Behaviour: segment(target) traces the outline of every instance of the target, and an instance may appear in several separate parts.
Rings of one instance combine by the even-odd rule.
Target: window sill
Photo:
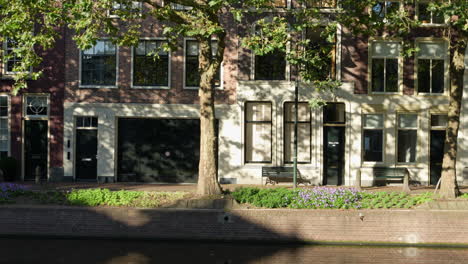
[[[385,164],[382,160],[382,162],[375,162],[367,161],[363,161],[361,167],[362,168],[369,168],[385,166]]]
[[[404,95],[400,92],[371,92],[367,95],[380,95],[384,96],[389,95]]]
[[[438,28],[444,27],[448,27],[448,24],[443,24],[427,23],[423,23],[419,26],[422,27],[440,27]]]
[[[184,90],[199,90],[200,87],[186,87],[188,86],[184,87]],[[217,86],[216,85],[215,90],[223,90],[223,87],[221,86]]]
[[[78,89],[117,89],[118,87],[116,85],[112,86],[106,85],[108,86],[104,85],[102,86],[96,85],[79,85]]]
[[[425,96],[434,97],[445,97],[449,95],[446,93],[417,93],[418,96],[423,96],[427,97]]]
[[[135,89],[135,90],[139,89],[146,90],[167,90],[172,89],[168,86],[131,86],[131,89]]]

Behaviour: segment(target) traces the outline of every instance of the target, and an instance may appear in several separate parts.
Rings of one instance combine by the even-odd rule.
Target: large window
[[[144,40],[139,42],[138,46],[134,48],[133,71],[133,87],[169,87],[169,53],[161,49],[161,46],[165,41],[148,40]]]
[[[7,157],[9,153],[9,120],[8,115],[9,117],[9,112],[8,97],[4,95],[0,96],[0,159],[3,158]]]
[[[195,40],[186,40],[185,49],[185,87],[195,88],[199,87],[200,83],[199,60],[199,43]],[[221,66],[214,79],[214,85],[217,87],[221,86]],[[213,58],[217,52],[217,43],[216,39],[211,41],[212,54]]]
[[[6,42],[5,40],[3,44],[4,52],[6,58],[4,61],[4,73],[7,74],[14,74],[18,73],[15,69],[15,67],[19,66],[22,60],[21,57],[13,53],[14,49],[17,47],[17,43],[12,39],[7,37]]]
[[[255,55],[255,80],[286,80],[286,60],[285,53],[281,51],[274,51],[264,55]]]
[[[311,159],[311,133],[310,108],[308,103],[298,103],[298,134],[297,138],[298,146],[298,157],[297,161],[301,163],[310,163]],[[294,103],[290,102],[286,102],[284,106],[284,159],[287,164],[293,162],[294,152],[294,131],[295,109]]]
[[[383,148],[384,140],[383,136],[384,126],[384,118],[382,114],[367,114],[363,116],[363,158],[365,162],[383,162]]]
[[[435,12],[429,10],[429,2],[422,2],[418,3],[417,8],[418,20],[422,22],[424,24],[443,24],[446,22],[445,21],[444,17],[440,15]]]
[[[418,116],[415,114],[401,114],[398,116],[398,120],[397,157],[397,161],[400,163],[412,163],[416,162],[417,148],[417,138],[418,120]]]
[[[399,64],[400,42],[374,42],[372,45],[371,78],[371,86],[372,92],[398,92],[399,88]]]
[[[272,106],[271,102],[247,102],[245,106],[245,163],[272,163]]]
[[[430,42],[420,42],[418,46],[419,50],[417,56],[417,82],[418,92],[423,93],[444,93],[445,79],[445,58],[446,50],[444,42],[428,43]]]
[[[110,40],[102,40],[97,42],[95,46],[87,50],[82,51],[81,62],[81,86],[116,86],[116,74],[117,60],[116,56],[117,50],[115,45]]]
[[[323,29],[310,29],[310,28],[305,31],[305,37],[309,42],[306,48],[306,55],[308,59],[308,62],[305,66],[310,73],[312,74],[311,79],[318,80],[325,80],[329,78],[333,79],[335,75],[335,42],[331,42],[326,39],[326,36],[322,36]],[[322,60],[322,58],[328,58],[328,60]]]

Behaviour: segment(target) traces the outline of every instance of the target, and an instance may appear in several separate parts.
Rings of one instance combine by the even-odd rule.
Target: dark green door
[[[25,133],[24,138],[25,142],[24,149],[25,180],[34,180],[36,173],[40,174],[41,179],[46,180],[47,178],[48,170],[47,166],[48,162],[48,120],[25,120],[24,125],[24,129]]]
[[[76,166],[76,179],[81,180],[97,180],[97,129],[77,129],[76,132],[76,158],[75,162]]]
[[[444,151],[445,131],[443,130],[432,130],[430,137],[430,184],[433,185],[437,184],[438,181],[441,176],[442,168],[442,164]]]
[[[343,184],[343,177],[344,159],[345,127],[337,126],[324,126],[324,170],[323,185],[339,185]]]

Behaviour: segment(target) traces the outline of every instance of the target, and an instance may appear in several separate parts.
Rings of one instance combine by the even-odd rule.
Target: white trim
[[[386,114],[382,112],[365,112],[361,114],[362,121],[361,119],[361,155],[362,165],[363,167],[371,165],[378,165],[385,164],[386,160],[386,153],[385,148],[386,144],[385,121],[386,120],[385,116]],[[364,131],[367,130],[378,130],[382,131],[382,154],[381,161],[366,161],[365,158],[364,153],[365,155],[364,146],[365,142],[364,141]],[[382,116],[382,126],[380,127],[366,127],[366,118],[364,118],[368,115],[378,115]]]
[[[115,68],[116,74],[115,81],[115,85],[83,85],[81,84],[82,80],[82,56],[83,50],[79,50],[79,63],[78,72],[79,70],[78,79],[79,77],[78,84],[78,88],[89,89],[97,89],[114,88],[118,88],[119,72],[119,46],[115,44],[116,52],[115,50],[116,62],[116,70]],[[111,39],[107,38],[102,38],[97,41],[108,41]]]
[[[421,119],[420,112],[401,111],[401,112],[397,111],[396,113],[395,126],[396,131],[395,136],[395,164],[396,166],[401,165],[412,165],[417,166],[418,163],[419,165],[420,156],[418,152],[423,149],[421,145],[420,143],[419,145],[420,140],[420,136],[421,124],[420,125]],[[398,159],[399,137],[399,132],[400,130],[405,131],[416,131],[415,154],[415,158],[414,162],[399,162]],[[417,119],[417,125],[416,127],[404,128],[400,128],[400,123],[399,125],[400,117],[403,115],[415,115]]]
[[[136,86],[133,84],[134,72],[134,51],[135,47],[130,47],[131,51],[131,56],[130,61],[131,59],[130,82],[130,88],[135,89],[147,89],[152,90],[150,89],[158,90],[156,89],[166,90],[171,89],[172,66],[172,54],[169,50],[168,53],[168,85],[166,86]],[[167,38],[159,37],[142,37],[144,38],[139,38],[139,42],[142,41],[149,41],[153,40],[158,41],[167,41]]]
[[[403,59],[400,53],[401,49],[402,41],[399,39],[393,39],[375,38],[373,39],[369,39],[368,46],[368,71],[367,76],[368,94],[375,95],[398,95],[403,94],[403,84],[404,86],[403,73],[404,70],[403,65]],[[384,85],[384,91],[372,91],[372,77],[373,71],[372,73],[373,64],[372,62],[374,58],[377,59],[397,59],[398,66],[398,70],[397,77],[398,75],[397,88],[397,92],[385,92],[386,88]],[[398,51],[398,55],[394,56],[388,56],[384,55],[374,56],[372,51],[373,47],[376,43],[388,43],[391,42],[399,44]],[[384,66],[386,72],[386,63]]]
[[[443,93],[432,93],[432,79],[431,82],[431,87],[429,87],[430,92],[419,92],[418,85],[418,77],[417,79],[418,71],[418,63],[419,57],[417,52],[414,57],[414,89],[417,95],[426,96],[449,96],[450,80],[450,59],[449,40],[442,38],[416,38],[415,43],[416,49],[420,43],[443,43],[445,50],[443,59],[444,61],[444,82]],[[424,56],[420,59],[428,59],[432,60],[437,58]]]

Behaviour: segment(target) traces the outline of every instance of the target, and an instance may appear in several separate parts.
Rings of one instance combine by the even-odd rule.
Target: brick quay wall
[[[68,237],[145,239],[166,240],[209,240],[279,242],[290,242],[364,244],[418,244],[457,245],[468,246],[468,211],[418,210],[300,210],[250,209],[225,211],[221,210],[193,209],[156,209],[71,207],[51,206],[36,206],[32,207],[8,205],[0,207],[0,236],[47,236]]]

